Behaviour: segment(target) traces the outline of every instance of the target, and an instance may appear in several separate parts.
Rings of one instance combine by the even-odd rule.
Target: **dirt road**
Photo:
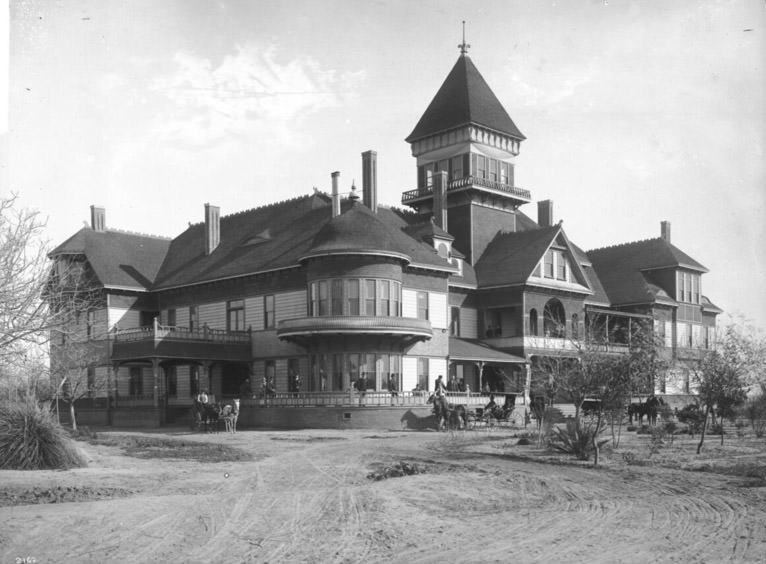
[[[615,464],[602,469],[536,462],[514,457],[514,450],[500,448],[502,441],[432,433],[307,431],[259,432],[182,437],[187,440],[220,442],[255,452],[255,461],[216,464],[164,459],[145,460],[124,456],[117,447],[82,445],[91,460],[88,468],[63,472],[2,472],[3,487],[54,486],[116,488],[130,495],[101,501],[0,507],[0,562],[15,562],[15,558],[31,556],[39,563],[186,562],[330,563],[393,562],[417,563],[568,562],[639,563],[670,562],[766,562],[766,487],[744,487],[743,481],[714,474]],[[429,469],[423,474],[372,482],[366,477],[373,469],[399,461],[414,462]]]

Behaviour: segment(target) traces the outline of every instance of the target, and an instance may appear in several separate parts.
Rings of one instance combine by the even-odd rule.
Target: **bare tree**
[[[8,389],[19,389],[19,378],[26,379],[26,390],[39,390],[39,372],[47,362],[47,348],[52,335],[64,341],[76,316],[89,309],[100,294],[82,256],[68,256],[52,262],[48,255],[47,243],[43,236],[45,224],[38,212],[26,209],[19,209],[17,196],[0,196],[0,364],[3,368],[2,376]],[[15,377],[16,384],[8,382]]]

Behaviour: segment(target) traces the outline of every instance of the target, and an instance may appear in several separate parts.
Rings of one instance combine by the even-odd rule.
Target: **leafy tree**
[[[701,452],[704,442],[708,417],[714,408],[722,418],[730,418],[734,416],[736,408],[746,400],[748,388],[748,377],[751,373],[753,358],[750,354],[750,348],[734,326],[728,326],[717,349],[709,352],[701,359],[693,369],[696,389],[701,402],[705,407],[700,441],[697,448],[697,455]],[[722,431],[721,436],[721,444],[723,444],[724,436]]]

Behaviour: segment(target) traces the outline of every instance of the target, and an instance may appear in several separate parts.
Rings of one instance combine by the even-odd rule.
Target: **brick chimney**
[[[370,150],[362,153],[362,184],[363,202],[372,212],[377,212],[377,155],[376,151]]]
[[[668,221],[661,221],[661,238],[665,240],[666,242],[671,243],[671,223]]]
[[[441,171],[433,174],[433,208],[434,222],[445,231],[447,231],[447,171]]]
[[[544,200],[542,201],[538,201],[538,223],[540,227],[549,227],[553,225],[553,200]]]
[[[91,226],[92,230],[99,232],[103,232],[106,230],[105,221],[105,208],[93,205],[90,206],[91,216]]]
[[[340,213],[341,206],[340,205],[340,198],[338,186],[340,172],[336,171],[331,173],[332,183],[332,218],[337,217]]]
[[[220,208],[205,202],[205,254],[209,255],[216,249],[220,242]]]

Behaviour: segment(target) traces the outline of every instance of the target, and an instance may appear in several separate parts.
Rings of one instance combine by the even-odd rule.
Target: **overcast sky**
[[[534,200],[553,199],[555,219],[562,219],[569,238],[585,249],[659,236],[661,219],[671,221],[673,242],[712,271],[703,277],[703,293],[728,312],[740,312],[766,328],[766,180],[764,170],[766,80],[764,67],[766,10],[765,1],[459,1],[297,1],[92,0],[42,1],[10,0],[9,122],[0,121],[9,150],[9,187],[48,217],[48,236],[58,244],[88,221],[90,204],[105,205],[108,227],[170,236],[203,219],[203,203],[217,203],[225,214],[330,187],[330,173],[339,169],[343,188],[361,184],[361,151],[378,151],[379,202],[400,206],[401,192],[415,187],[415,166],[404,138],[409,134],[458,57],[462,20],[466,20],[470,56],[526,138],[517,161],[516,184],[531,191]],[[535,203],[522,209],[536,219]]]

